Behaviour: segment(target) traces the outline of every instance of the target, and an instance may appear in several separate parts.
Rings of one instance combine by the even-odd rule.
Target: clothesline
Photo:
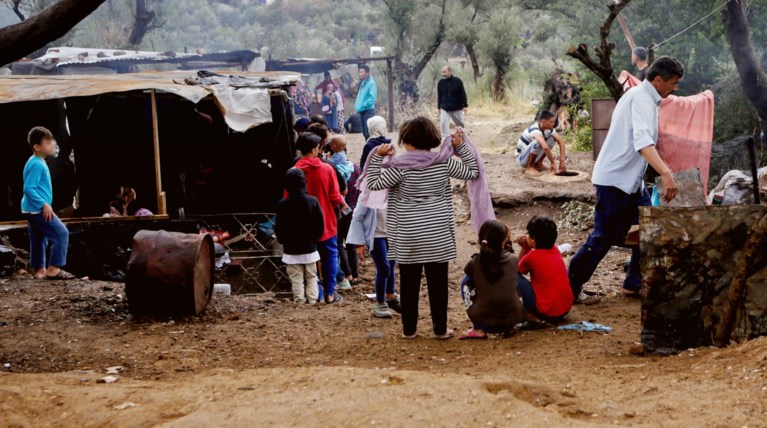
[[[659,43],[651,45],[650,50],[657,51],[660,46],[667,43],[682,34],[688,31],[702,22],[717,12],[721,11],[731,0],[726,0],[722,5],[718,7],[689,26],[683,30],[666,39]]]

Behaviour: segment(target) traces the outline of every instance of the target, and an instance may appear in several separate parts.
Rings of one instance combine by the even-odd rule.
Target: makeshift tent
[[[49,161],[54,181],[54,209],[61,210],[74,204],[77,217],[99,216],[105,213],[119,186],[134,187],[143,207],[160,214],[217,214],[241,212],[272,212],[282,193],[282,175],[292,162],[294,151],[293,117],[287,94],[299,76],[285,73],[242,73],[236,76],[186,72],[154,72],[116,75],[36,76],[9,76],[0,78],[0,132],[4,137],[0,168],[0,220],[21,220],[19,205],[22,191],[21,170],[30,153],[25,135],[32,126],[41,125],[52,129],[61,148],[58,158]]]

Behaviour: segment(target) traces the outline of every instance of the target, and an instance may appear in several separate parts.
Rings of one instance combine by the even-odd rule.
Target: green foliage
[[[716,88],[714,126],[715,133],[714,138],[714,143],[722,143],[740,136],[754,135],[756,130],[760,128],[760,121],[755,109],[751,105],[742,89],[739,77],[736,71],[731,70],[724,78]]]

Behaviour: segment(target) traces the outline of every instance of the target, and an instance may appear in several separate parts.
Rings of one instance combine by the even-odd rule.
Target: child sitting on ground
[[[510,229],[502,223],[492,220],[484,223],[479,230],[480,253],[473,255],[465,268],[466,277],[461,287],[463,300],[473,327],[462,335],[460,339],[486,339],[488,334],[503,334],[509,336],[513,334],[515,326],[525,320],[525,314],[517,289],[517,275],[518,258],[513,254]]]
[[[354,171],[354,165],[348,160],[346,150],[347,144],[345,138],[339,135],[335,135],[328,144],[330,149],[330,156],[329,161],[336,169],[347,183]]]
[[[316,264],[320,259],[316,243],[321,237],[324,231],[324,219],[318,199],[306,194],[306,180],[303,171],[297,168],[290,168],[285,175],[285,186],[288,196],[279,202],[276,213],[275,233],[279,242],[283,245],[283,255],[282,260],[287,266],[287,272],[292,285],[294,302],[314,304],[319,300],[318,280]]]
[[[556,323],[562,321],[569,312],[573,303],[573,297],[569,282],[568,273],[561,252],[555,245],[558,234],[555,222],[550,218],[543,216],[534,216],[527,225],[527,235],[520,237],[516,241],[521,247],[519,267],[518,288],[529,320],[520,327],[524,329],[540,328],[547,322]],[[530,275],[529,281],[523,275]]]

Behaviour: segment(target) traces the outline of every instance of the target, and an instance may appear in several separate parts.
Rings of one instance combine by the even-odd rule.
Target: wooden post
[[[165,194],[162,190],[162,183],[160,158],[159,135],[157,103],[156,90],[152,88],[151,93],[152,123],[153,138],[156,184],[158,215],[166,215],[167,213]]]
[[[393,86],[393,72],[392,61],[389,57],[387,60],[387,74],[388,96],[388,106],[389,112],[388,116],[389,128],[389,132],[392,132],[394,129],[394,123],[395,119],[394,110],[394,95],[395,97]]]

